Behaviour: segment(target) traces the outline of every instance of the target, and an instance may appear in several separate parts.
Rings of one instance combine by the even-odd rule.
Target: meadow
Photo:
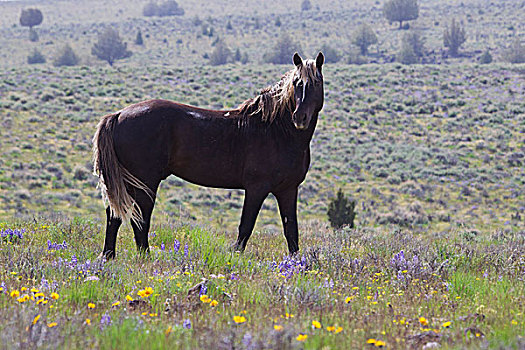
[[[180,3],[187,13],[181,17],[142,17],[144,1],[130,0],[125,8],[113,1],[56,1],[0,3],[0,111],[0,348],[107,348],[334,349],[525,348],[525,65],[503,63],[502,54],[511,38],[524,34],[525,6],[518,1],[423,1],[419,19],[410,25],[425,34],[428,51],[441,64],[407,65],[389,62],[398,49],[402,33],[382,17],[380,1],[312,1],[314,10],[302,14],[299,1],[271,3],[250,0],[241,2],[192,0]],[[312,144],[312,166],[299,192],[300,254],[289,258],[274,198],[266,199],[245,254],[231,253],[242,205],[243,191],[202,188],[172,176],[162,183],[152,221],[149,256],[138,256],[130,224],[122,226],[117,243],[117,257],[112,262],[98,259],[104,239],[105,222],[104,207],[92,173],[91,140],[100,117],[143,99],[163,98],[207,108],[233,109],[293,67],[263,63],[262,58],[283,30],[300,42],[305,57],[313,57],[326,42],[341,51],[342,60],[324,66],[325,103]],[[98,31],[108,25],[117,28],[134,54],[111,67],[89,55]],[[346,64],[351,32],[363,22],[371,23],[380,41],[370,49],[367,65]],[[325,214],[339,187],[357,203],[356,228],[331,229]],[[442,56],[442,29],[452,15],[464,21],[469,38],[457,59]],[[248,56],[248,63],[211,66],[206,58],[218,37]],[[44,12],[44,22],[36,28],[41,40],[30,43],[27,29],[17,25],[21,8],[37,6]],[[68,42],[82,59],[76,67],[54,67],[51,60],[63,44]],[[42,50],[48,63],[28,66],[25,58],[32,48]],[[488,48],[495,57],[493,64],[478,64],[478,55]],[[144,36],[145,46],[132,44],[139,28]],[[203,35],[203,28],[214,27],[214,36]]]

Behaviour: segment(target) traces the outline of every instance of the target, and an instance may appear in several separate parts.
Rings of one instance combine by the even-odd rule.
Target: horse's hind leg
[[[131,223],[134,233],[137,248],[141,253],[145,252],[149,252],[148,234],[150,226],[151,217],[153,209],[155,202],[155,195],[153,195],[153,199],[144,192],[145,191],[137,190],[134,197],[138,205],[141,210],[142,216],[142,221],[138,226],[132,219]],[[155,193],[158,185],[154,187],[153,193],[157,194]]]
[[[112,259],[115,257],[116,249],[116,242],[117,234],[118,230],[122,223],[121,219],[117,217],[112,217],[111,212],[109,205],[106,209],[107,221],[105,242],[102,254],[106,259]]]

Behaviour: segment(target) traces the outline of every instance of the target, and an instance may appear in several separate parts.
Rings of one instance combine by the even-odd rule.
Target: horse
[[[171,174],[192,183],[209,187],[244,190],[244,200],[237,239],[232,247],[237,251],[244,251],[263,202],[271,192],[276,198],[290,255],[299,251],[297,212],[298,187],[304,180],[310,165],[310,143],[324,102],[323,71],[324,56],[320,51],[315,60],[303,60],[297,52],[293,56],[294,68],[283,75],[280,81],[264,89],[255,97],[247,100],[233,110],[209,110],[161,99],[153,99],[137,103],[101,118],[93,138],[93,152],[94,174],[98,176],[107,218],[105,241],[101,255],[107,259],[115,258],[117,232],[124,220],[130,220],[138,252],[149,252],[148,233],[159,184]]]

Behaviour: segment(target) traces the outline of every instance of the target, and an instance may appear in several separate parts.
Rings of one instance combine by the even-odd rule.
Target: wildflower
[[[378,341],[375,339],[371,338],[369,339],[368,339],[366,343],[369,344],[374,344]]]
[[[354,297],[350,296],[345,299],[345,303],[348,303],[346,304],[350,303],[353,298]]]
[[[188,319],[187,319],[183,321],[182,327],[186,329],[191,329],[192,327],[191,321]]]
[[[56,327],[58,324],[55,322],[50,322],[52,323],[48,323],[47,326],[50,328]]]
[[[308,335],[306,334],[300,333],[302,334],[299,334],[296,338],[297,341],[305,341],[308,337]]]
[[[375,342],[374,346],[377,347],[381,348],[385,346],[387,344],[383,341],[378,340],[378,341]]]
[[[44,297],[44,293],[40,292],[38,292],[33,296],[36,298]]]
[[[88,303],[88,308],[90,309],[94,309],[95,308],[95,304],[93,303]]]
[[[512,325],[516,325],[519,323],[517,321],[513,319],[511,322]]]
[[[274,325],[274,329],[277,331],[281,331],[283,328],[283,326],[281,325]]]
[[[428,320],[426,318],[422,317],[421,318],[420,316],[419,321],[422,324],[420,325],[427,326],[428,324]]]
[[[444,328],[449,328],[451,324],[451,322],[449,321],[445,322],[442,324],[443,329]]]
[[[14,298],[18,298],[20,296],[20,292],[17,290],[13,290],[10,294],[11,297]]]
[[[149,316],[152,317],[157,317],[158,315],[158,313],[150,313]]]
[[[337,328],[334,333],[337,334],[341,332],[342,332],[343,328],[341,327],[337,327]]]
[[[86,325],[90,325],[91,323],[91,321],[88,317],[86,320],[85,318],[85,323]]]
[[[335,326],[329,326],[325,329],[330,332],[331,332],[335,331]]]
[[[312,326],[317,329],[320,329],[322,327],[320,322],[319,322],[315,320],[312,321]]]
[[[27,290],[27,288],[26,287],[22,287],[21,290],[23,292]]]
[[[212,300],[210,304],[211,307],[214,307],[218,305],[218,301],[216,300]]]
[[[33,319],[32,324],[33,325],[34,325],[38,322],[41,317],[41,315],[39,314]]]
[[[289,314],[288,312],[286,313],[285,314],[286,319],[291,318],[295,317],[294,316],[293,314]]]
[[[38,305],[40,304],[44,304],[44,305],[48,303],[48,300],[44,299],[39,299],[36,304]]]
[[[165,335],[167,336],[172,332],[172,328],[170,325],[165,331]]]
[[[236,324],[240,324],[246,322],[246,318],[243,316],[234,316],[233,319]]]
[[[51,292],[51,297],[52,299],[57,300],[59,298],[59,294],[54,292],[52,294]]]
[[[115,301],[117,302],[112,303],[112,307],[116,307],[116,306],[120,305],[120,301]]]
[[[200,298],[201,302],[206,303],[210,303],[212,300],[205,294],[201,295]]]
[[[126,298],[127,301],[133,301],[133,298],[129,295],[127,295]]]

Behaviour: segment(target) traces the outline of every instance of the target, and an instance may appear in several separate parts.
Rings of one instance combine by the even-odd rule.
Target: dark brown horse
[[[222,111],[208,110],[164,100],[149,100],[129,106],[120,111],[103,117],[94,136],[94,169],[99,178],[99,185],[106,203],[107,225],[103,255],[109,259],[115,256],[117,232],[124,219],[130,219],[139,252],[149,250],[148,233],[157,190],[161,181],[172,174],[196,184],[204,186],[245,190],[244,204],[235,248],[242,251],[245,247],[253,229],[261,205],[269,193],[273,193],[277,200],[290,254],[298,251],[298,229],[296,208],[298,187],[305,178],[310,162],[310,144],[324,100],[322,66],[324,62],[324,55],[320,52],[315,60],[304,60],[296,53],[293,57],[294,69],[285,74],[279,82],[265,89],[257,96],[244,102],[236,110]]]

